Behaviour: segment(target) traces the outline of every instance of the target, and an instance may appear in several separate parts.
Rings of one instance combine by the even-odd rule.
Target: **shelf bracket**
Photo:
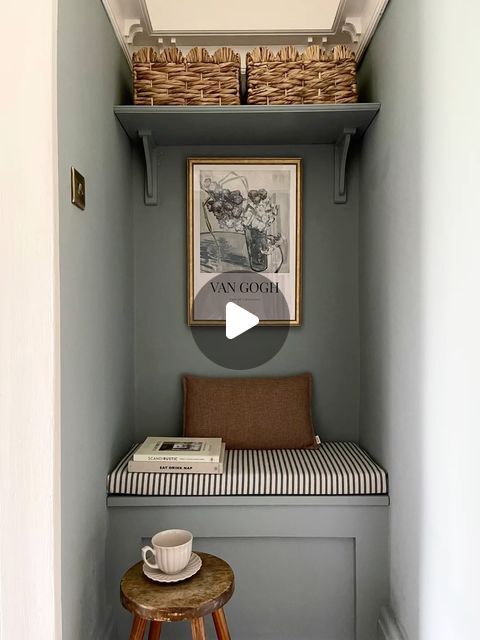
[[[334,160],[334,202],[341,205],[347,201],[346,168],[347,160],[351,139],[356,134],[356,128],[345,128],[336,143],[334,151],[335,155]]]
[[[152,134],[151,130],[139,130],[137,135],[141,138],[145,159],[145,205],[156,205],[158,202],[158,178],[157,155],[157,151]]]

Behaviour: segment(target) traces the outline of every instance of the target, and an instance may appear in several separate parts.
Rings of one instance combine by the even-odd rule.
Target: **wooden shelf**
[[[146,106],[114,106],[114,113],[133,142],[142,139],[146,163],[146,187],[145,198],[146,204],[157,204],[156,147],[179,145],[278,145],[335,144],[335,202],[341,203],[346,201],[345,169],[351,138],[361,138],[381,108],[379,103],[354,103],[354,104],[331,105],[259,106],[249,105],[227,106],[189,106],[185,107],[169,106],[150,107]]]

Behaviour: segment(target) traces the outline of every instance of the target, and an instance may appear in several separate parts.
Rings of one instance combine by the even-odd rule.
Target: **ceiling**
[[[290,44],[302,48],[312,43],[318,43],[328,48],[336,44],[349,44],[361,59],[389,0],[299,0],[292,2],[273,0],[240,0],[236,3],[225,0],[184,0],[173,2],[166,0],[102,0],[116,34],[129,61],[133,52],[143,46],[164,47],[174,45],[186,50],[193,46],[204,46],[210,50],[222,46],[232,46],[242,54],[254,46],[267,45],[275,48]]]
[[[156,0],[145,0],[145,5],[149,15],[152,27],[156,32],[167,31],[227,32],[232,31],[240,32],[257,31],[306,30],[311,24],[333,25],[339,3],[334,0],[319,3],[318,0],[304,0],[296,4],[293,12],[291,3],[274,0],[242,0],[237,4],[220,0],[207,0],[207,2],[191,2],[175,3]]]

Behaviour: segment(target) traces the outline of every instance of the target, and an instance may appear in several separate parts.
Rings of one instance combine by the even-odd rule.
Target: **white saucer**
[[[181,572],[174,574],[167,574],[157,569],[151,568],[145,562],[143,565],[143,573],[150,579],[157,582],[168,583],[181,581],[190,578],[199,571],[202,565],[202,559],[195,553],[193,551],[191,557],[186,567]]]

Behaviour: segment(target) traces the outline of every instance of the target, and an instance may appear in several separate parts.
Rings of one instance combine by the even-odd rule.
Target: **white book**
[[[220,457],[222,443],[221,438],[193,438],[171,437],[147,437],[143,444],[134,452],[133,461],[154,462],[218,462]]]
[[[155,473],[177,473],[200,474],[219,474],[223,473],[225,450],[225,445],[223,442],[219,462],[178,462],[172,461],[168,462],[160,461],[136,461],[132,459],[128,463],[128,472]]]

